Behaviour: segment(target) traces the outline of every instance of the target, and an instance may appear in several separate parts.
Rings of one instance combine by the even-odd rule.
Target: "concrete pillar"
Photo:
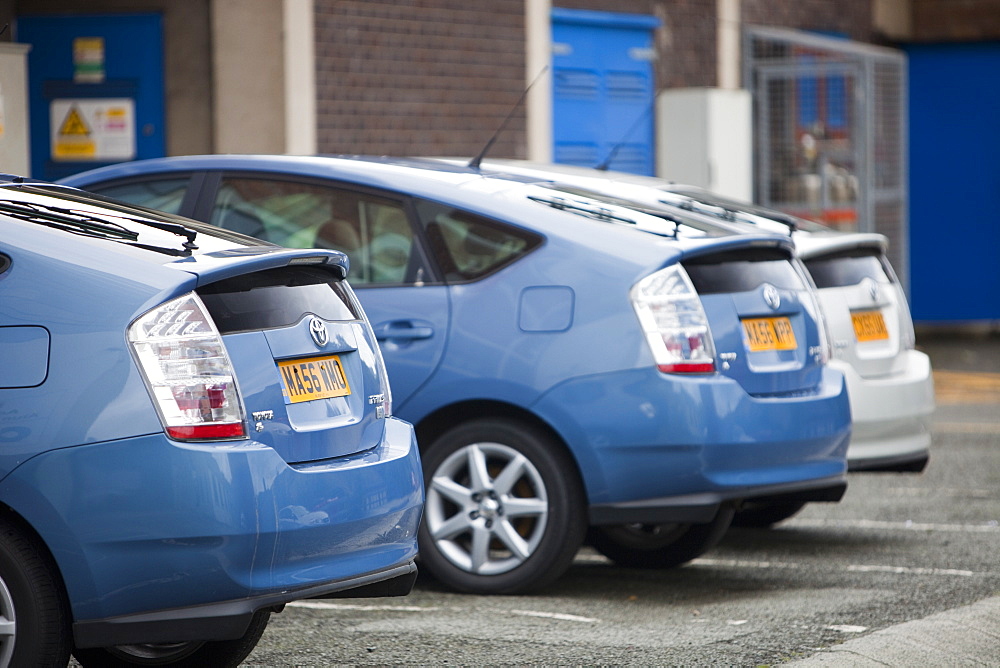
[[[296,155],[311,155],[317,152],[317,108],[314,15],[314,0],[284,0],[284,66],[285,88],[285,153]]]
[[[286,147],[285,94],[284,4],[273,0],[211,0],[211,19],[214,111],[213,116],[214,153],[283,153]]]
[[[539,162],[552,162],[553,130],[551,52],[551,0],[525,0],[526,66],[526,86],[537,80],[527,96],[526,109],[527,159]]]
[[[0,172],[26,176],[30,175],[29,120],[28,111],[27,56],[31,45],[14,43],[0,43]],[[38,131],[47,132],[48,128],[42,128]]]

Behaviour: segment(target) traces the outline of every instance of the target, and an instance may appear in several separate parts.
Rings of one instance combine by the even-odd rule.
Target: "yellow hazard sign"
[[[91,132],[77,107],[73,106],[69,110],[59,129],[59,135],[70,136],[89,136]]]
[[[50,135],[51,159],[58,161],[120,161],[134,159],[136,155],[136,117],[134,100],[130,98],[66,98],[52,100],[50,104]]]

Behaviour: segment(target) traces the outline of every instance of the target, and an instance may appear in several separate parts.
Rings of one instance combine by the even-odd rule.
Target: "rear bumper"
[[[644,521],[710,521],[721,504],[763,497],[804,494],[810,500],[837,500],[843,492],[851,417],[843,375],[827,368],[816,391],[805,396],[759,398],[748,395],[735,381],[720,375],[692,377],[662,375],[654,369],[637,369],[574,380],[548,393],[535,407],[560,431],[579,462],[589,500],[592,522],[603,524]]]
[[[903,371],[891,376],[876,378],[862,378],[850,364],[839,361],[830,362],[832,366],[844,374],[852,409],[853,423],[851,440],[848,450],[848,463],[850,471],[921,471],[928,460],[931,441],[931,421],[935,406],[933,380],[930,361],[927,355],[918,351],[906,351],[903,355],[904,360]]]
[[[692,495],[635,501],[616,504],[592,505],[589,510],[590,524],[595,525],[611,525],[635,523],[653,524],[670,523],[705,523],[712,520],[722,505],[752,499],[774,501],[833,502],[841,499],[847,488],[846,474],[821,480],[756,487],[750,491],[733,489]]]
[[[162,643],[209,640],[213,641],[238,639],[244,635],[255,613],[263,609],[280,610],[285,603],[310,598],[361,598],[375,596],[404,596],[411,591],[417,576],[417,567],[411,562],[390,569],[298,590],[278,592],[241,599],[189,607],[155,611],[75,623],[73,629],[75,646],[80,648],[103,647],[126,644]]]
[[[417,551],[416,537],[423,503],[422,473],[412,425],[396,419],[386,419],[379,445],[361,454],[291,467],[272,449],[253,441],[221,443],[180,443],[168,440],[162,433],[52,451],[26,462],[2,482],[0,496],[37,530],[55,558],[65,583],[80,642],[106,644],[218,638],[212,633],[244,623],[256,608],[271,607],[302,597],[326,595],[410,574]],[[156,631],[154,638],[141,635],[145,630]],[[217,611],[224,618],[211,621]]]

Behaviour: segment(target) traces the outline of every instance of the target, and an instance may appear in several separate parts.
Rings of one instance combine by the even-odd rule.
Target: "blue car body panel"
[[[532,415],[559,436],[574,457],[587,494],[593,524],[644,521],[709,521],[721,502],[769,496],[836,489],[826,500],[836,500],[845,485],[845,453],[850,433],[850,413],[843,376],[822,363],[825,345],[817,306],[806,290],[778,290],[781,304],[777,312],[762,299],[760,290],[701,296],[718,350],[732,360],[711,373],[683,376],[659,372],[629,302],[629,291],[642,279],[663,268],[732,250],[767,247],[791,253],[791,240],[767,234],[712,237],[674,233],[672,224],[661,221],[664,231],[655,234],[611,221],[578,216],[538,203],[551,193],[514,177],[488,178],[473,169],[428,161],[346,157],[196,156],[126,163],[65,178],[63,184],[100,190],[110,184],[157,175],[264,175],[388,193],[437,202],[540,234],[541,244],[510,265],[477,280],[388,287],[360,286],[357,292],[373,324],[398,322],[414,336],[397,340],[380,336],[394,390],[396,413],[417,425],[460,406],[500,405]],[[787,316],[799,343],[795,350],[747,351],[742,333],[741,318]],[[184,212],[208,220],[209,209]],[[412,303],[424,304],[423,316],[413,311]]]
[[[0,276],[0,353],[20,357],[0,378],[0,501],[37,533],[58,565],[71,607],[77,646],[238,638],[254,612],[305,597],[334,595],[358,587],[415,575],[416,536],[423,504],[423,482],[413,426],[378,412],[371,398],[382,393],[376,340],[366,320],[329,321],[330,344],[323,354],[337,353],[353,386],[351,395],[290,405],[282,397],[277,361],[317,354],[306,319],[290,325],[221,335],[242,393],[249,438],[186,442],[168,438],[126,338],[127,327],[147,310],[217,281],[294,264],[293,260],[321,261],[334,276],[347,274],[347,257],[330,251],[317,253],[210,238],[204,225],[197,238],[201,253],[178,257],[1,215],[0,255],[11,260]],[[0,199],[18,200],[17,186],[0,187]]]

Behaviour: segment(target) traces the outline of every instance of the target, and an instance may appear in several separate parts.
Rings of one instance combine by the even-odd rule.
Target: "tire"
[[[547,585],[564,573],[580,547],[586,531],[586,505],[574,462],[553,440],[538,429],[511,420],[481,419],[457,425],[433,441],[423,454],[426,489],[425,512],[419,536],[421,566],[443,584],[458,591],[481,594],[505,594],[524,593]]]
[[[800,511],[806,504],[802,502],[747,502],[736,514],[733,521],[733,526],[748,528],[765,528],[789,518]]]
[[[56,566],[36,538],[13,522],[0,518],[0,644],[0,666],[65,667],[69,660],[71,641],[69,608]]]
[[[635,524],[595,527],[590,541],[595,549],[618,565],[631,568],[660,569],[675,567],[696,558],[718,543],[730,525],[735,511],[723,506],[711,522],[702,524]]]
[[[253,617],[246,633],[239,639],[225,641],[187,642],[168,644],[149,644],[127,645],[104,648],[75,649],[73,655],[84,668],[126,668],[142,666],[168,666],[176,668],[203,668],[207,666],[223,668],[238,666],[255,648],[268,623],[270,611],[258,611]]]

